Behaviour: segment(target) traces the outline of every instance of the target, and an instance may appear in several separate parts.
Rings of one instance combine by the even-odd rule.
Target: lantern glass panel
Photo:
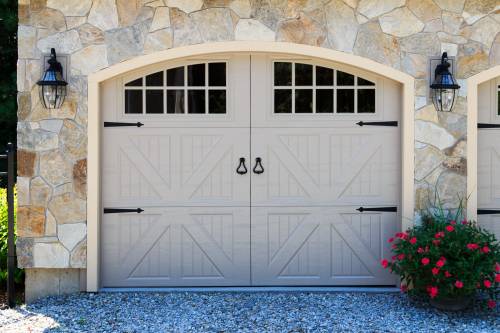
[[[43,85],[39,87],[40,98],[45,108],[50,109],[56,109],[61,107],[65,99],[66,93],[66,86],[50,85]]]
[[[433,92],[433,102],[436,109],[436,110],[446,112],[450,112],[452,109],[454,104],[455,96],[455,90],[453,89],[434,89]]]

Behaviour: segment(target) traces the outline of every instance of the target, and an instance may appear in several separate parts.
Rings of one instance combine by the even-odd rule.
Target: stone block
[[[104,31],[114,29],[119,27],[118,11],[116,5],[116,0],[94,0],[90,12],[88,16],[88,23],[93,25]]]
[[[50,49],[57,45],[57,52],[61,54],[70,54],[76,51],[82,47],[79,36],[78,32],[75,30],[71,30],[67,31],[61,32],[53,34],[39,40],[37,44],[36,44],[39,50],[44,53],[50,53]],[[35,43],[31,46],[34,47]]]
[[[17,152],[17,172],[18,176],[25,177],[32,177],[35,175],[35,171],[36,153],[31,151],[28,151],[20,148]]]
[[[325,7],[326,23],[328,31],[328,36],[333,48],[345,52],[352,52],[358,31],[359,25],[355,16],[355,11],[341,0],[333,0]]]
[[[25,271],[26,275],[25,284],[25,302],[29,304],[43,297],[60,295],[74,293],[81,291],[80,280],[80,269],[54,269],[34,268],[30,268]]]
[[[234,34],[233,23],[229,9],[223,8],[211,8],[195,12],[190,15],[197,26],[204,41],[207,42],[226,41],[234,39]]]
[[[52,188],[40,177],[37,177],[32,179],[30,186],[30,200],[32,205],[36,205],[46,207],[50,198],[52,192]]]
[[[71,181],[72,177],[72,167],[70,163],[61,152],[57,151],[51,151],[46,153],[42,153],[40,157],[40,174],[46,181],[55,186],[63,184]]]
[[[17,235],[20,237],[40,237],[44,236],[45,218],[45,207],[35,206],[25,206],[17,208]]]
[[[44,243],[39,242],[34,244],[33,251],[34,263],[34,267],[43,268],[64,268],[69,267],[69,253],[67,249],[58,242],[54,242]]]
[[[34,242],[33,238],[26,238],[18,237],[16,241],[17,266],[21,268],[28,268],[33,267],[34,262],[33,259],[33,248]]]
[[[277,28],[277,41],[305,44],[316,46],[321,46],[326,39],[327,34],[325,27],[303,14],[298,16],[300,17],[282,21]]]
[[[92,5],[92,0],[47,0],[47,7],[59,10],[61,12],[66,16],[86,16],[89,12]]]
[[[87,243],[85,239],[84,241],[82,241],[75,247],[71,253],[70,258],[70,266],[74,268],[85,268],[87,263],[86,259],[87,251]]]
[[[83,159],[76,162],[73,168],[73,178],[74,190],[76,194],[83,198],[85,198],[87,193],[86,186],[87,188],[87,159]]]
[[[390,12],[396,8],[404,5],[406,0],[360,0],[358,7],[358,11],[362,14],[370,19],[386,13]]]
[[[85,223],[77,223],[73,224],[64,224],[58,225],[57,231],[57,235],[59,240],[62,244],[67,249],[71,252],[75,247],[78,243],[84,239],[87,231]]]
[[[192,0],[188,1],[182,0],[164,0],[165,4],[169,7],[174,7],[186,13],[188,13],[199,10],[202,8],[203,4],[203,0]]]
[[[275,32],[270,29],[259,21],[252,19],[240,19],[237,24],[235,28],[235,40],[254,41],[275,41]]]
[[[172,47],[172,38],[173,38],[171,29],[167,28],[168,29],[157,30],[148,34],[144,46],[144,53],[147,54],[168,49]]]
[[[58,224],[82,222],[86,220],[86,201],[79,198],[73,193],[65,193],[60,195],[56,196],[51,200],[49,204],[49,208],[51,212],[57,220]]]

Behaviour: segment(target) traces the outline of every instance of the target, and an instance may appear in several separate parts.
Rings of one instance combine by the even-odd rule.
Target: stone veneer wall
[[[500,63],[500,7],[496,0],[197,0],[19,0],[18,122],[18,265],[27,268],[86,268],[86,225],[87,75],[122,61],[141,55],[179,46],[207,42],[241,40],[284,41],[325,47],[369,58],[407,73],[416,78],[415,95],[415,153],[416,209],[425,208],[437,185],[441,199],[450,207],[456,206],[456,193],[466,195],[466,78]],[[428,97],[429,56],[440,56],[443,50],[457,58],[457,77],[462,88],[454,111],[450,113],[436,113]],[[54,46],[58,53],[69,55],[70,66],[68,70],[69,94],[61,110],[46,110],[40,104],[36,82],[41,76],[42,53],[46,53]]]

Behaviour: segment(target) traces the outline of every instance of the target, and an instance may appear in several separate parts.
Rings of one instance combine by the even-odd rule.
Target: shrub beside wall
[[[7,190],[0,187],[0,285],[0,289],[6,288],[7,274],[7,250],[8,228],[8,215],[7,194]],[[16,268],[15,277],[15,282],[18,284],[22,283],[24,278],[24,272],[22,269]],[[15,204],[14,216],[16,216],[17,197],[15,194],[14,206]]]

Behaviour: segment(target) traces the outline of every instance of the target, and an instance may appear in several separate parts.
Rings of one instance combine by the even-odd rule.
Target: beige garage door
[[[398,212],[400,192],[400,87],[391,81],[371,74],[316,60],[264,55],[235,55],[188,60],[139,71],[105,84],[103,141],[102,194],[104,207],[101,230],[101,273],[102,287],[224,286],[307,285],[394,285],[396,279],[380,268],[379,260],[390,255],[386,239],[398,229]]]
[[[478,91],[479,95],[478,122],[478,223],[495,233],[498,239],[500,236],[500,108],[499,104],[500,84],[500,79],[495,79],[480,85]]]

